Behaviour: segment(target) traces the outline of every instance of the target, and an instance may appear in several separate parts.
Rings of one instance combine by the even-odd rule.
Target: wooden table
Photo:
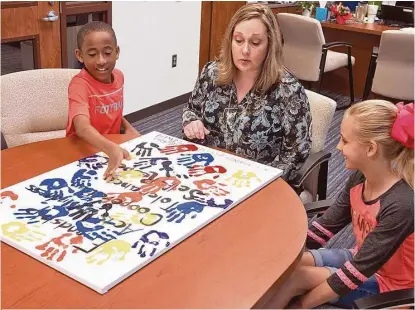
[[[382,32],[386,30],[395,30],[399,28],[376,24],[350,24],[340,25],[335,23],[325,22],[321,23],[326,42],[342,41],[347,42],[352,44],[352,54],[355,58],[355,64],[353,68],[354,80],[355,98],[362,97],[373,46],[379,46]],[[346,68],[344,68],[329,72],[324,74],[322,89],[349,96],[349,91],[348,72]],[[348,51],[344,48],[337,48],[332,50],[345,53]]]
[[[103,295],[96,292],[40,262],[5,244],[1,244],[2,256],[1,270],[2,274],[2,308],[209,308],[244,308],[261,307],[277,289],[294,268],[302,252],[306,237],[307,225],[306,213],[299,198],[286,182],[281,177],[190,237]],[[75,138],[61,138],[16,147],[1,152],[1,165],[2,189],[92,154],[98,151],[86,143]],[[133,138],[126,135],[113,135],[107,137],[118,144]]]

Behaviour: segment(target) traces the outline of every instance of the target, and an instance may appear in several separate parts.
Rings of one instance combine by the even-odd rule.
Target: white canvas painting
[[[117,178],[109,184],[103,180],[103,174],[107,166],[108,159],[104,153],[98,153],[12,186],[1,191],[0,223],[2,241],[59,271],[102,294],[158,257],[274,180],[282,174],[281,170],[156,132],[152,132],[121,145],[133,156],[117,172]]]

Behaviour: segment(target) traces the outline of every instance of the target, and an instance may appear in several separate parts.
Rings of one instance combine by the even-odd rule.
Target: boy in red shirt
[[[114,31],[110,25],[102,22],[91,22],[82,27],[79,31],[77,37],[77,43],[78,47],[75,51],[77,59],[85,66],[70,82],[68,91],[69,105],[68,121],[66,131],[67,137],[76,135],[106,153],[109,157],[108,166],[103,179],[110,180],[123,159],[130,159],[129,153],[117,144],[105,138],[103,134],[119,134],[123,127],[126,134],[140,135],[122,115],[123,107],[123,93],[124,77],[121,71],[114,68],[119,55],[119,49]]]

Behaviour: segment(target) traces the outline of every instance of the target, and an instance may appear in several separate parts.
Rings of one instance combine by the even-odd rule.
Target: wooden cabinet
[[[300,9],[297,9],[297,7],[292,5],[289,6],[285,5],[286,6],[277,6],[279,7],[270,6],[270,7],[274,14],[283,13],[299,14],[301,13]]]
[[[207,62],[213,60],[219,56],[219,53],[223,36],[231,19],[238,9],[245,5],[246,1],[202,1],[200,46],[199,59],[199,72]]]

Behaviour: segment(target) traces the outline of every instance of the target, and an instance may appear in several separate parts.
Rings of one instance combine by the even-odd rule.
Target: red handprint
[[[133,203],[136,203],[142,200],[142,194],[139,192],[127,192],[125,193],[108,193],[109,196],[105,197],[103,201],[110,202],[115,204],[119,204],[122,206],[127,206]]]
[[[189,175],[192,176],[201,176],[205,174],[218,174],[212,177],[215,179],[219,177],[219,174],[223,174],[227,171],[224,167],[220,166],[207,166],[205,167],[200,165],[196,165],[189,169]]]
[[[7,197],[11,199],[9,200],[16,201],[18,199],[18,195],[11,191],[5,191],[0,194],[1,198],[1,202],[2,204],[3,200],[7,198]],[[9,206],[11,207],[9,208],[13,208],[17,207],[13,204]]]
[[[176,153],[181,153],[186,152],[197,151],[198,149],[199,148],[195,145],[191,144],[187,144],[185,145],[181,145],[167,146],[163,149],[159,151],[164,154],[168,155]]]
[[[180,180],[175,177],[161,177],[151,181],[147,184],[142,186],[140,192],[143,194],[154,194],[161,190],[164,190],[169,191],[177,188],[180,184]]]
[[[56,261],[58,262],[62,261],[65,257],[67,253],[66,249],[73,244],[81,244],[83,240],[82,235],[76,235],[75,237],[69,238],[69,237],[74,235],[71,233],[64,233],[59,237],[53,238],[49,241],[41,245],[36,246],[36,249],[44,251],[41,255],[42,257],[46,257],[46,259],[51,260],[60,252],[62,253],[57,257]],[[74,249],[71,253],[76,253],[78,249]],[[67,241],[63,242],[62,240],[66,238]]]
[[[204,179],[202,180],[198,180],[193,182],[197,187],[198,189],[203,191],[207,193],[210,193],[216,196],[225,196],[231,193],[215,185],[217,184],[223,187],[227,186],[225,185],[227,184],[217,183],[213,180],[208,179]]]

